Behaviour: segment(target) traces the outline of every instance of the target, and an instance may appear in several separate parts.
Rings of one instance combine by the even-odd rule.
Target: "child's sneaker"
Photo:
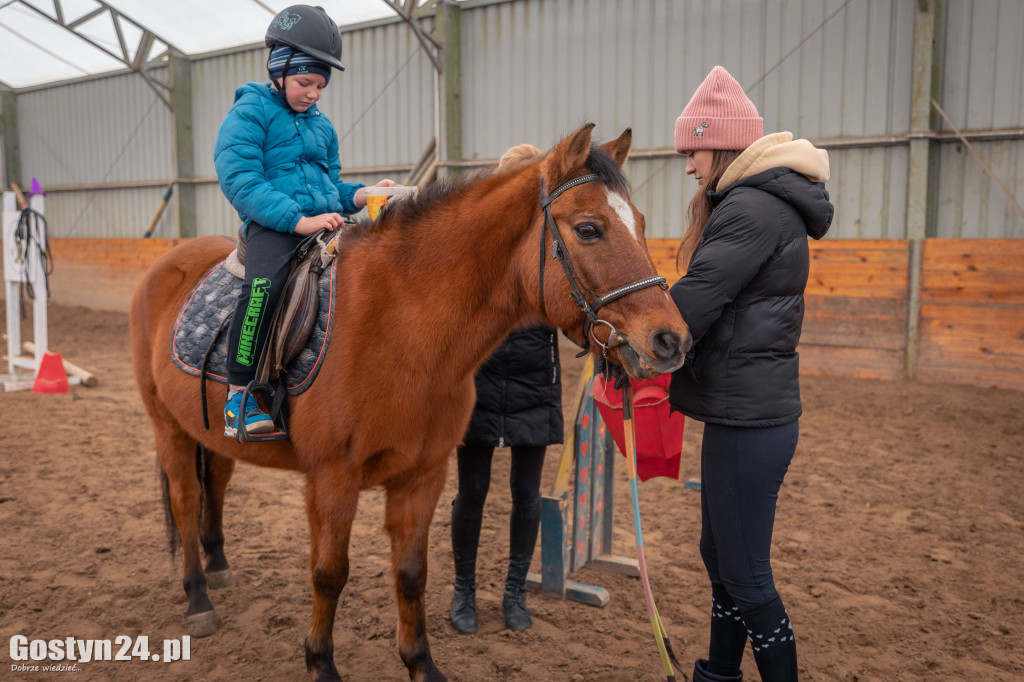
[[[247,411],[244,421],[247,434],[260,434],[272,432],[275,427],[274,423],[266,413],[260,409],[256,398],[250,395],[247,401]],[[243,389],[238,389],[229,393],[224,412],[225,424],[224,436],[237,439],[238,417],[241,410],[241,402]]]

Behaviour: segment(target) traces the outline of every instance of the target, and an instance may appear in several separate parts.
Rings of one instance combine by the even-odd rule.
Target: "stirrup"
[[[255,442],[263,442],[285,440],[289,438],[286,421],[280,411],[268,410],[268,415],[273,421],[278,430],[269,433],[259,434],[250,434],[244,426],[244,421],[241,428],[236,429],[236,438],[240,443]],[[269,387],[265,385],[258,385],[253,379],[241,392],[240,417],[245,415],[249,398],[255,400],[257,395],[262,394],[266,398]]]

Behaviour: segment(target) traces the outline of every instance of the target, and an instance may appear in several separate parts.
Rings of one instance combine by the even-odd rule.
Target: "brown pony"
[[[195,637],[212,634],[218,626],[206,588],[234,584],[223,549],[222,515],[225,491],[237,461],[300,472],[306,476],[313,610],[305,645],[307,667],[315,680],[340,680],[333,658],[333,628],[338,600],[349,574],[348,545],[360,491],[378,485],[386,490],[385,532],[391,544],[392,574],[399,612],[398,647],[412,680],[444,680],[429,654],[424,609],[429,525],[445,482],[448,457],[464,433],[475,401],[473,374],[492,350],[516,325],[541,320],[560,328],[582,346],[589,335],[633,376],[650,376],[680,367],[689,344],[688,331],[663,287],[641,288],[600,308],[601,322],[591,328],[572,296],[566,275],[552,256],[551,230],[543,231],[542,184],[552,193],[566,182],[589,174],[590,181],[567,188],[549,206],[582,284],[598,296],[656,273],[644,240],[644,218],[628,200],[628,187],[621,170],[631,144],[631,131],[600,147],[591,143],[592,124],[586,124],[549,152],[474,178],[435,185],[385,211],[377,223],[357,225],[343,236],[337,262],[336,319],[339,323],[315,384],[292,399],[288,441],[241,444],[223,436],[219,427],[203,429],[199,379],[176,369],[168,352],[176,316],[197,281],[231,252],[234,242],[219,236],[196,238],[174,248],[153,264],[133,297],[130,320],[135,372],[142,399],[152,420],[169,503],[183,547],[188,626]],[[207,407],[215,415],[224,407],[224,392],[214,391]],[[539,256],[543,238],[547,263],[541,283]],[[200,542],[207,557],[205,569],[200,565]]]

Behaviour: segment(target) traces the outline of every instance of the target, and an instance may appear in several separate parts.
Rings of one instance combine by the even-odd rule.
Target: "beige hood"
[[[738,181],[771,168],[782,167],[789,168],[803,175],[813,182],[825,183],[830,177],[829,163],[827,151],[815,147],[806,139],[794,140],[791,132],[780,132],[764,136],[749,146],[726,170],[717,186],[717,190],[721,191]]]

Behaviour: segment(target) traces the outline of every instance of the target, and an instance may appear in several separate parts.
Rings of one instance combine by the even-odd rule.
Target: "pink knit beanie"
[[[715,66],[696,91],[676,122],[675,131],[675,148],[679,152],[707,149],[732,150],[742,150],[763,136],[763,119],[759,117],[756,107],[746,95],[738,82],[721,66]]]

